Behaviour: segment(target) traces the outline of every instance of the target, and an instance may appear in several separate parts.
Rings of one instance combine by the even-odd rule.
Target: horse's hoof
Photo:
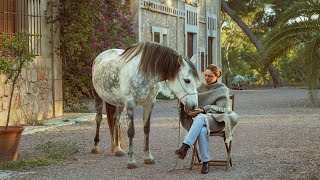
[[[101,152],[100,149],[101,148],[95,147],[91,150],[92,155],[93,154],[99,154]]]
[[[121,157],[125,156],[125,153],[122,151],[116,151],[115,154],[117,157]]]
[[[128,163],[127,167],[128,169],[132,169],[137,168],[137,167],[136,163]]]
[[[144,162],[146,164],[155,164],[155,161],[152,159],[145,159]]]

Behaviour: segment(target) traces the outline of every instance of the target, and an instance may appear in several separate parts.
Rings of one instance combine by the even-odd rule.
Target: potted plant
[[[2,43],[0,49],[0,74],[5,76],[6,78],[5,84],[11,82],[10,100],[9,101],[8,112],[6,120],[6,126],[0,126],[0,161],[16,160],[18,156],[18,146],[20,141],[20,137],[24,128],[21,126],[9,126],[12,101],[14,93],[14,89],[18,79],[24,66],[29,62],[33,61],[34,55],[29,48],[29,37],[28,33],[22,32],[11,35],[7,35],[3,33],[1,37]]]

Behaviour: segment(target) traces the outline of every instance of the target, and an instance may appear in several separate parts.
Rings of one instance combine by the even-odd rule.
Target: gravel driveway
[[[157,164],[151,165],[143,164],[143,131],[141,115],[141,107],[137,110],[135,122],[136,134],[134,140],[134,148],[138,169],[126,169],[127,157],[115,157],[110,151],[110,141],[107,123],[103,121],[100,134],[101,140],[101,147],[104,151],[100,154],[94,155],[90,153],[95,132],[95,121],[52,128],[44,131],[23,136],[20,148],[20,160],[38,156],[32,152],[36,144],[54,140],[71,140],[82,145],[80,152],[65,162],[48,166],[36,167],[22,173],[15,173],[9,179],[66,179],[70,180],[105,179],[213,179],[320,179],[320,105],[314,106],[308,103],[308,93],[306,89],[290,88],[276,88],[278,89],[232,90],[229,94],[236,94],[235,109],[239,116],[240,121],[235,131],[232,147],[232,156],[233,166],[226,172],[224,167],[211,167],[209,173],[205,175],[200,174],[200,165],[188,171],[191,155],[190,151],[185,160],[178,160],[174,153],[186,132],[185,130],[181,130],[181,136],[179,140],[179,127],[175,100],[158,100],[152,116],[150,141],[152,153]],[[225,151],[222,139],[214,138],[211,142],[211,154],[215,157],[225,158]]]

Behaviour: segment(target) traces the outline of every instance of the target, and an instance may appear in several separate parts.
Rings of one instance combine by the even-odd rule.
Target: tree
[[[265,53],[269,58],[269,62],[273,62],[279,57],[292,51],[296,52],[298,58],[300,63],[303,64],[303,73],[297,75],[303,78],[309,90],[310,97],[313,102],[316,100],[316,89],[320,87],[319,81],[320,79],[320,36],[319,32],[320,26],[319,18],[320,12],[320,2],[316,0],[306,0],[293,3],[287,10],[282,13],[275,27],[266,34],[263,40],[263,46],[265,49]]]
[[[14,35],[7,35],[3,33],[2,36],[3,41],[0,47],[0,75],[5,75],[6,79],[5,83],[12,82],[11,87],[10,98],[8,107],[8,111],[5,129],[6,131],[8,128],[10,119],[10,115],[14,93],[14,90],[19,78],[23,68],[30,62],[32,62],[35,56],[31,50],[29,50],[29,39],[30,35],[26,32],[19,32]]]
[[[238,25],[248,37],[254,45],[258,51],[261,56],[262,59],[268,58],[265,56],[265,51],[261,43],[261,42],[251,29],[245,24],[237,14],[236,11],[233,10],[226,1],[222,0],[221,2],[221,6],[224,12],[228,14]],[[274,85],[274,87],[277,87],[281,86],[281,80],[279,75],[276,69],[273,64],[269,63],[267,66],[271,77],[272,77]],[[239,3],[242,3],[242,0],[241,2],[231,1],[234,3],[238,3],[238,5],[237,7],[241,7],[239,5]]]
[[[222,46],[222,50],[223,54],[222,59],[225,71],[223,71],[224,75],[223,76],[223,80],[228,87],[232,81],[232,77],[239,75],[260,74],[263,78],[263,69],[261,69],[259,60],[260,58],[254,46],[250,41],[246,35],[237,24],[233,22],[233,20],[228,16],[222,13],[223,25],[223,30],[221,34]],[[254,81],[259,84],[263,81],[256,81],[257,80],[261,80],[259,76],[259,78]]]

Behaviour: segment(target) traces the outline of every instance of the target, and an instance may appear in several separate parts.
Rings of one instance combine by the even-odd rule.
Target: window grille
[[[206,27],[210,30],[216,30],[215,22],[216,24],[215,20],[216,21],[214,18],[210,17],[208,17],[208,27]]]
[[[5,34],[9,35],[13,35],[18,32],[28,32],[30,37],[29,44],[30,50],[32,50],[35,55],[40,55],[41,51],[41,36],[42,38],[41,29],[41,21],[40,0],[0,0],[0,33],[4,32]],[[2,39],[0,37],[0,44],[2,43]]]
[[[187,10],[187,24],[195,26],[198,26],[198,13]]]

